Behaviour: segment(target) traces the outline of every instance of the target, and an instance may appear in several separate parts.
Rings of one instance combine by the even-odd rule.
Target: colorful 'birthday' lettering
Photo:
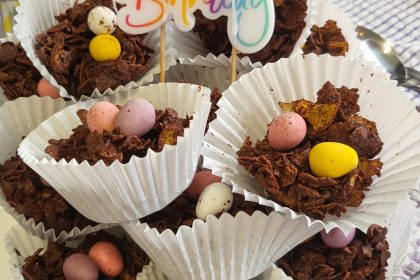
[[[227,28],[229,38],[233,46],[237,48],[240,52],[247,53],[257,52],[265,46],[271,38],[274,28],[274,5],[272,0],[126,0],[127,5],[119,10],[117,16],[117,24],[123,31],[133,34],[140,34],[149,32],[158,28],[165,23],[171,15],[177,27],[182,31],[186,32],[192,30],[195,24],[195,18],[193,14],[196,10],[201,10],[205,17],[211,19],[216,19],[221,16],[228,16],[228,24]]]

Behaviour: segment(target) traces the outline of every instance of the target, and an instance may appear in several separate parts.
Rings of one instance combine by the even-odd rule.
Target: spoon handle
[[[420,72],[412,68],[406,67],[408,75],[409,80],[411,78],[418,79],[416,80],[420,81]]]
[[[402,86],[409,89],[413,90],[420,94],[420,87],[416,85],[406,81],[403,81],[398,83],[398,86]]]

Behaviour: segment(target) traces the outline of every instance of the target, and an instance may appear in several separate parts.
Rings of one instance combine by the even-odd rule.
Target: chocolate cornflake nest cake
[[[117,38],[121,46],[121,54],[118,59],[112,61],[98,62],[93,59],[89,51],[89,43],[96,35],[90,31],[87,22],[88,15],[91,10],[97,6],[104,6],[113,9],[113,5],[112,0],[88,0],[83,2],[78,0],[73,8],[68,9],[65,13],[56,17],[58,24],[49,29],[46,33],[38,35],[36,39],[36,53],[39,58],[60,85],[67,89],[69,94],[77,98],[83,95],[90,96],[96,87],[101,93],[109,88],[114,89],[119,86],[130,82],[139,80],[146,72],[151,62],[151,56],[153,50],[144,45],[144,35],[132,35],[121,31],[118,27],[112,35]]]
[[[364,197],[364,192],[368,191],[375,175],[379,176],[382,165],[379,159],[372,159],[381,151],[383,144],[378,134],[375,123],[364,118],[357,114],[359,110],[358,99],[358,89],[350,89],[346,87],[336,88],[328,81],[317,93],[318,98],[316,104],[304,99],[288,103],[280,104],[283,108],[293,111],[303,117],[307,124],[307,132],[305,137],[299,145],[290,150],[282,152],[271,147],[267,136],[263,139],[256,142],[254,147],[248,137],[237,153],[238,161],[250,174],[254,176],[260,185],[266,192],[269,198],[282,205],[317,219],[323,219],[328,214],[339,216],[347,211],[347,207],[356,207],[360,205]],[[358,156],[358,162],[357,167],[345,175],[337,178],[325,177],[318,177],[313,174],[309,165],[309,153],[314,146],[322,142],[337,142],[347,145],[355,150]]]
[[[319,234],[308,241],[305,242],[296,247],[283,257],[277,261],[277,265],[281,268],[291,277],[295,280],[326,279],[371,280],[378,280],[385,279],[385,275],[387,264],[387,260],[390,256],[389,247],[386,237],[387,229],[376,225],[369,226],[367,234],[358,231],[356,236],[350,244],[343,248],[331,248],[324,244]]]
[[[63,264],[67,257],[74,253],[80,253],[87,254],[92,246],[96,243],[102,241],[110,242],[116,246],[120,251],[124,261],[124,270],[118,277],[106,277],[101,275],[99,279],[106,280],[110,279],[121,280],[131,280],[136,279],[137,274],[142,271],[143,267],[149,264],[150,260],[148,256],[130,239],[125,237],[121,238],[117,238],[105,232],[101,231],[94,235],[87,236],[83,242],[76,248],[67,247],[63,244],[49,242],[45,252],[42,254],[43,248],[41,248],[35,252],[32,256],[27,257],[22,268],[22,274],[26,280],[36,280],[57,279],[64,280],[65,278],[63,274]]]
[[[156,228],[161,234],[165,229],[170,229],[176,233],[180,227],[184,225],[191,227],[194,220],[198,219],[196,215],[196,211],[197,199],[190,198],[184,191],[184,193],[173,201],[173,202],[163,209],[139,220],[141,223],[147,223],[150,228]],[[236,216],[238,212],[243,211],[250,215],[251,215],[256,211],[260,211],[268,215],[274,209],[260,205],[254,202],[245,201],[243,196],[235,193],[233,193],[233,202],[229,212],[232,216]],[[223,212],[215,216],[220,217],[223,213]]]
[[[328,20],[323,27],[319,27],[315,24],[311,29],[311,35],[308,37],[303,49],[304,54],[314,53],[318,55],[325,54],[327,53],[333,56],[344,56],[348,52],[349,46],[339,27],[337,25],[336,21]]]
[[[281,58],[288,57],[292,52],[306,25],[305,20],[307,13],[307,5],[306,0],[274,0],[276,18],[274,32],[270,41],[263,49],[258,52],[251,54],[245,54],[249,56],[252,62],[256,62],[260,61],[264,64],[270,62],[275,62]],[[221,17],[215,20],[210,20],[204,17],[200,12],[195,12],[196,23],[193,31],[198,33],[202,41],[205,48],[215,55],[223,54],[230,56],[232,49],[227,33],[227,17]]]
[[[0,45],[0,88],[2,88],[7,99],[12,100],[22,97],[28,97],[37,94],[37,86],[39,81],[42,77],[36,68],[32,64],[20,44],[16,44],[12,42],[6,42],[1,44]]]
[[[163,110],[156,110],[156,121],[154,126],[148,133],[143,136],[121,134],[118,127],[112,131],[106,131],[102,134],[90,131],[87,124],[87,110],[81,109],[77,113],[83,124],[72,130],[73,132],[69,139],[53,140],[49,140],[49,146],[44,150],[57,161],[64,159],[67,161],[74,159],[79,163],[86,161],[93,165],[102,159],[106,165],[110,165],[117,160],[123,163],[128,163],[132,156],[145,157],[149,149],[158,152],[162,151],[165,145],[176,145],[178,136],[184,136],[184,129],[188,127],[190,118],[183,119],[178,117],[178,113],[170,108]]]
[[[35,223],[44,223],[46,230],[53,229],[58,233],[64,231],[69,232],[76,227],[82,229],[88,226],[93,226],[97,224],[87,219],[79,213],[51,187],[44,184],[36,173],[26,165],[20,157],[13,157],[0,165],[0,186],[7,201],[11,206],[15,208],[17,212],[22,214],[28,219],[34,218]]]

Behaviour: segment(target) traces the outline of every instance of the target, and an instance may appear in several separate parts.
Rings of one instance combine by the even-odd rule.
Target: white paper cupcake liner
[[[0,109],[0,135],[2,135],[2,145],[0,149],[0,161],[1,163],[15,155],[23,136],[26,136],[42,122],[55,113],[63,109],[67,106],[72,104],[72,102],[66,102],[62,99],[58,99],[54,100],[48,97],[32,96],[28,98],[19,98],[14,101],[7,101]],[[58,242],[62,242],[67,240],[74,239],[105,228],[109,228],[109,225],[100,224],[94,227],[90,226],[82,229],[76,227],[69,232],[63,231],[58,233],[53,229],[46,229],[44,223],[35,223],[34,219],[27,219],[24,215],[17,212],[15,208],[10,205],[6,200],[0,189],[0,204],[4,209],[8,213],[20,224],[27,230],[33,234],[43,239]]]
[[[52,85],[58,88],[62,97],[67,97],[76,100],[73,96],[69,95],[66,89],[59,84],[36,55],[35,50],[36,36],[45,32],[57,23],[54,17],[64,12],[75,4],[76,0],[48,0],[26,1],[21,0],[19,8],[17,6],[16,24],[14,27],[14,31],[17,37],[21,42],[29,58],[40,72],[42,76],[48,80]],[[159,56],[160,46],[160,28],[156,31],[149,33],[145,39],[144,43],[156,52],[152,55],[152,60],[147,72],[142,76],[140,80],[130,82],[125,86],[133,88],[153,82],[153,75],[160,72]],[[165,71],[171,66],[176,64],[176,50],[166,43],[165,60],[166,60]],[[101,93],[96,88],[90,96],[82,96],[79,100],[85,100],[91,98],[97,98],[106,95],[114,95],[118,90],[108,89]]]
[[[218,220],[215,216],[208,216],[205,223],[197,218],[191,227],[181,226],[176,234],[172,230],[168,229],[161,233],[145,224],[138,221],[122,224],[123,227],[139,246],[147,253],[162,272],[171,279],[249,279],[258,275],[271,266],[278,259],[298,244],[320,231],[323,227],[317,224],[308,227],[305,219],[301,218],[293,219],[288,215],[273,212],[268,215],[258,211],[251,216],[241,211],[234,217],[225,212]]]
[[[172,32],[170,35],[172,41],[174,42],[172,46],[178,51],[177,55],[179,60],[182,64],[189,64],[210,67],[221,67],[230,68],[231,66],[230,58],[223,54],[217,56],[208,52],[203,46],[203,44],[197,33],[191,32],[182,32],[177,29],[176,26],[172,26]],[[303,54],[301,47],[305,42],[307,37],[311,34],[310,29],[318,16],[319,0],[307,0],[308,9],[306,19],[305,18],[306,25],[290,56],[291,57],[298,54]],[[252,62],[249,57],[245,56],[237,60],[237,69],[238,73],[245,72],[250,72],[252,69],[263,66],[261,62]]]
[[[419,253],[419,248],[417,243],[420,243],[420,209],[418,209],[413,201],[407,201],[409,202],[400,203],[398,210],[392,217],[387,225],[388,229],[387,238],[390,248],[391,255],[388,264],[386,279],[399,279],[410,280],[420,269],[420,265],[418,257]]]
[[[252,280],[292,280],[294,279],[290,277],[280,268],[279,268],[275,265],[272,266],[272,267],[267,270],[262,274],[254,279]]]
[[[319,0],[318,12],[317,16],[314,21],[314,24],[320,27],[324,25],[327,20],[333,20],[337,22],[337,26],[341,29],[342,33],[346,40],[349,45],[349,49],[345,56],[346,57],[354,59],[360,58],[363,56],[363,52],[360,47],[360,42],[357,38],[357,32],[355,31],[356,27],[345,12],[340,9],[329,1],[325,0]],[[306,37],[303,43],[304,44],[306,40]]]
[[[179,64],[169,68],[165,73],[165,78],[166,82],[182,82],[200,85],[207,87],[211,89],[216,88],[221,92],[225,91],[231,84],[230,79],[230,71],[225,68],[220,67],[216,68],[204,67],[196,65],[189,65]],[[155,75],[155,82],[157,83],[159,80],[159,75]]]
[[[35,251],[41,248],[47,248],[48,242],[30,234],[21,227],[16,225],[7,232],[3,238],[3,244],[8,254],[11,274],[14,280],[24,280],[22,273],[22,268],[25,258],[33,255]],[[136,280],[164,280],[166,279],[162,273],[156,267],[152,262],[148,265],[144,266],[142,272],[137,275]],[[67,243],[68,246],[73,247],[78,245],[81,241],[75,241]]]
[[[144,158],[132,157],[128,164],[123,164],[117,161],[107,167],[102,160],[92,166],[86,161],[79,164],[74,159],[69,162],[62,160],[57,162],[44,152],[50,139],[68,139],[73,129],[81,123],[76,113],[80,109],[88,109],[97,101],[91,100],[73,105],[49,118],[30,134],[22,143],[18,151],[23,160],[34,170],[44,178],[74,207],[82,214],[92,220],[104,223],[116,223],[137,219],[162,209],[186,189],[194,176],[201,150],[205,127],[211,105],[209,97],[210,90],[201,86],[187,84],[165,83],[152,85],[122,91],[116,95],[102,98],[116,104],[123,105],[126,101],[139,97],[147,99],[158,109],[172,108],[177,111],[180,117],[192,116],[189,126],[184,132],[184,137],[178,137],[177,145],[173,146],[167,145],[158,154],[150,149]]]
[[[305,57],[299,56],[282,60],[274,64],[269,64],[244,76],[227,90],[218,104],[221,108],[217,112],[217,119],[211,123],[203,145],[204,167],[209,167],[226,182],[232,181],[233,187],[244,188],[261,195],[261,188],[253,177],[247,174],[244,168],[237,165],[236,154],[246,137],[250,136],[253,142],[266,136],[266,127],[281,111],[278,102],[287,102],[300,99],[316,100],[316,93],[327,80],[337,87],[345,86],[359,89],[360,99],[361,115],[376,122],[377,128],[384,145],[379,157],[384,164],[379,178],[375,178],[361,205],[356,208],[351,208],[341,217],[327,216],[322,222],[305,216],[309,224],[320,223],[328,230],[338,226],[346,232],[354,226],[366,232],[370,224],[383,225],[388,215],[393,214],[399,201],[407,199],[409,190],[418,188],[420,169],[420,142],[418,130],[420,123],[420,116],[413,105],[396,86],[396,82],[388,80],[384,74],[377,72],[375,67],[361,65],[358,61],[345,58],[309,55]],[[278,204],[255,195],[254,199],[281,212],[291,213],[293,217],[301,217],[302,215]]]
[[[7,42],[12,42],[16,44],[18,43],[18,41],[16,37],[13,33],[6,33],[6,35],[4,38],[0,38],[0,44]],[[7,97],[4,95],[4,91],[0,86],[0,106],[1,106],[7,101],[8,101]]]

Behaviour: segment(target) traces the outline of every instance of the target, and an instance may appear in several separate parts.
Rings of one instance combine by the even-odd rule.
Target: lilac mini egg
[[[340,228],[334,228],[334,229],[327,233],[324,229],[321,233],[321,237],[324,243],[328,246],[332,248],[343,248],[350,244],[351,242],[354,238],[356,232],[355,228],[351,229],[349,233],[346,235],[342,232]]]
[[[78,253],[74,253],[65,260],[63,264],[63,274],[66,280],[97,280],[99,277],[99,270],[95,262],[88,256],[84,254]]]
[[[118,107],[111,103],[106,101],[100,101],[102,102],[95,103],[90,109],[87,114],[87,123],[88,127],[91,132],[96,132],[102,134],[104,130],[111,132],[115,127],[115,117],[119,111]]]
[[[270,126],[268,133],[268,140],[271,147],[275,149],[280,151],[284,151],[289,150],[297,146],[306,137],[307,127],[305,121],[302,116],[296,113],[292,112],[288,112],[280,115],[273,120]]]
[[[142,98],[137,98],[127,102],[120,110],[116,117],[115,121],[116,127],[119,127],[121,133],[132,135],[143,136],[151,130],[155,124],[156,120],[156,115],[154,106],[149,102]]]

